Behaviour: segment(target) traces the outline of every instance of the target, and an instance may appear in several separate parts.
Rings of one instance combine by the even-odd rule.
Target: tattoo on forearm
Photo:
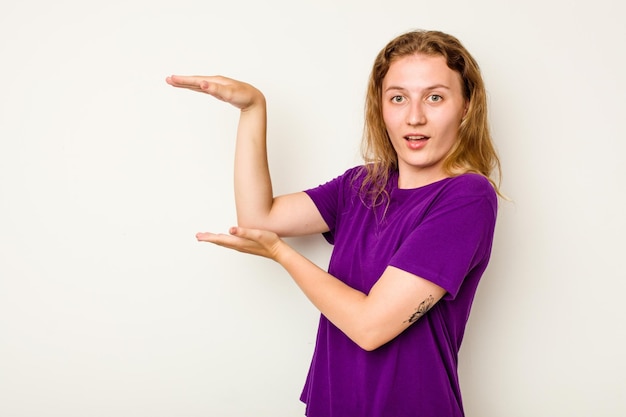
[[[414,312],[404,323],[413,323],[425,314],[432,307],[434,303],[434,299],[432,295],[429,295],[426,299],[421,302]]]

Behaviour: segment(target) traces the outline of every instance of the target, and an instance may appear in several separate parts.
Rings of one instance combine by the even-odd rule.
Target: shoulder
[[[461,175],[444,180],[435,199],[436,205],[442,207],[463,207],[471,211],[471,207],[489,212],[496,216],[498,205],[497,194],[492,184],[485,176],[474,173],[466,173]]]
[[[466,173],[449,179],[445,186],[446,192],[462,197],[484,197],[495,200],[496,198],[496,192],[492,184],[485,176],[474,173]]]
[[[343,194],[357,192],[364,176],[366,169],[362,166],[356,166],[346,170],[342,173],[324,183],[323,183],[303,191],[316,201],[323,198],[339,199]]]

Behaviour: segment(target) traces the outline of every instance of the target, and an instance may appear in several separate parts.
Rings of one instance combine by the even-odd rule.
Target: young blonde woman
[[[302,192],[274,197],[268,166],[266,150],[266,100],[261,92],[249,84],[218,76],[168,76],[168,84],[208,94],[241,109],[235,155],[235,195],[238,225],[225,234],[197,233],[198,240],[271,259],[281,264],[321,314],[315,350],[301,397],[308,417],[455,417],[464,415],[457,374],[457,356],[476,289],[489,260],[497,211],[497,186],[491,175],[501,169],[488,128],[485,87],[476,61],[455,37],[436,31],[410,31],[392,40],[376,57],[368,86],[363,150],[365,164],[350,169],[330,182]],[[286,244],[280,237],[314,234],[322,233],[334,247],[327,273]]]

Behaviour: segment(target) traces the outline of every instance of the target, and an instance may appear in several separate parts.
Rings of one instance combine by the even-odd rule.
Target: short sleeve
[[[353,187],[354,184],[359,182],[354,180],[363,172],[362,167],[355,167],[348,170],[341,175],[325,183],[313,188],[304,191],[313,201],[320,213],[329,228],[329,232],[324,233],[324,237],[330,244],[334,244],[334,235],[337,227],[338,215],[343,208],[346,199],[346,195]]]
[[[490,255],[496,218],[497,200],[492,186],[487,180],[477,175],[472,175],[452,182],[433,204],[424,218],[406,238],[392,257],[389,264],[433,282],[446,290],[452,298],[456,297],[465,278],[476,268],[485,268]]]

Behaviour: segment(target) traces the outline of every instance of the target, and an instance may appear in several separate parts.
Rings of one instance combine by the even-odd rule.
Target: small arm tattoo
[[[432,295],[429,295],[426,299],[421,302],[414,312],[404,323],[413,323],[425,314],[432,307],[434,303],[434,299]]]

